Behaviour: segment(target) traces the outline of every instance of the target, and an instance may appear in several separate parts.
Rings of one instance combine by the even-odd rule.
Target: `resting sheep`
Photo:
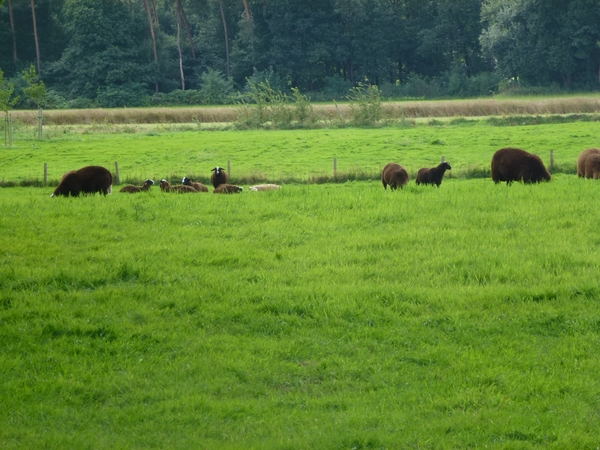
[[[583,151],[580,155],[577,162],[577,173],[578,177],[592,178],[596,180],[599,178],[600,172],[600,149],[594,148],[590,148]]]
[[[443,177],[446,170],[450,170],[451,168],[450,164],[444,161],[436,167],[432,168],[423,168],[419,170],[417,175],[416,182],[417,185],[424,184],[434,184],[439,187],[442,182]]]
[[[228,179],[228,175],[227,174],[223,169],[218,166],[211,170],[212,172],[210,180],[214,188],[216,189],[219,185],[227,183]]]
[[[193,187],[196,191],[201,192],[209,192],[208,188],[203,184],[198,182],[195,182],[191,179],[185,176],[182,180],[182,184],[185,185]]]
[[[214,189],[213,193],[217,194],[222,193],[226,194],[239,193],[243,191],[243,187],[238,186],[225,183],[220,185]]]
[[[94,193],[99,192],[105,195],[112,193],[112,174],[106,168],[99,166],[87,166],[75,171],[70,171],[64,174],[58,186],[55,190],[52,196],[78,196],[82,193]]]
[[[257,185],[251,186],[250,185],[249,190],[254,191],[261,191],[276,190],[281,188],[281,186],[274,184],[259,184],[261,185]]]
[[[382,183],[385,190],[389,184],[391,190],[395,190],[399,187],[402,189],[404,185],[408,184],[409,180],[409,175],[405,168],[399,164],[395,163],[388,163],[384,168],[381,175]]]
[[[517,148],[504,148],[497,151],[493,156],[491,163],[491,173],[492,179],[496,184],[500,182],[505,181],[508,185],[515,181],[521,181],[525,183],[531,183],[551,180],[551,176],[545,167],[540,157],[536,155]]]
[[[199,191],[196,191],[193,187],[184,185],[179,185],[171,186],[169,182],[167,180],[163,179],[162,179],[160,183],[160,187],[161,191],[165,192],[184,193],[196,193]]]
[[[154,186],[154,181],[150,179],[147,179],[143,184],[142,186],[128,185],[121,188],[119,192],[126,193],[138,193],[144,191],[148,191],[153,184]]]

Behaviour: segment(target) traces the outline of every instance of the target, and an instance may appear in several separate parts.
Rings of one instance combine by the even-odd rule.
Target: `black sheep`
[[[182,180],[182,184],[187,186],[191,186],[192,187],[199,192],[209,192],[208,188],[203,184],[198,182],[195,182],[191,179],[185,176]]]
[[[239,193],[243,191],[243,187],[238,186],[225,183],[220,185],[212,192],[216,194],[223,193],[228,194],[235,193]]]
[[[64,174],[58,186],[55,190],[52,196],[78,196],[82,193],[94,193],[99,192],[105,195],[112,193],[112,174],[106,168],[99,166],[87,166],[75,171],[70,171]]]
[[[491,163],[491,170],[492,180],[496,183],[504,181],[507,185],[515,181],[521,181],[525,183],[531,183],[551,180],[551,176],[545,167],[540,157],[536,155],[517,148],[504,148],[497,151],[493,156]]]
[[[227,183],[228,179],[228,175],[227,174],[221,167],[217,166],[211,170],[213,172],[210,179],[213,186],[216,189],[219,185]]]
[[[450,164],[444,161],[436,167],[432,168],[423,168],[419,170],[417,175],[416,182],[417,185],[424,184],[434,184],[439,187],[442,182],[443,177],[446,170],[450,170],[451,168]]]
[[[142,186],[128,185],[121,188],[119,192],[124,193],[137,193],[145,191],[148,191],[153,184],[154,186],[154,181],[150,179],[147,179],[143,184]]]
[[[578,159],[577,166],[577,173],[578,177],[581,177],[597,179],[599,178],[600,170],[600,149],[594,148],[590,148],[583,151],[580,155]]]
[[[391,190],[395,190],[399,187],[402,189],[404,185],[408,184],[409,180],[409,175],[405,168],[399,164],[395,163],[388,163],[384,168],[381,175],[382,183],[385,190],[389,184]]]

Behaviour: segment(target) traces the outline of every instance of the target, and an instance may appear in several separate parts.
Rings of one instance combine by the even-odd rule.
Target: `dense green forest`
[[[237,92],[243,92],[250,84],[268,80],[271,87],[285,91],[295,87],[315,100],[343,99],[350,88],[358,83],[377,85],[385,98],[470,97],[514,90],[527,93],[597,90],[600,86],[600,0],[168,0],[0,0],[0,66],[6,81],[15,85],[15,96],[28,86],[22,74],[34,66],[47,88],[45,107],[135,106],[158,104],[215,104],[232,102]],[[21,95],[17,107],[27,107],[27,96]]]

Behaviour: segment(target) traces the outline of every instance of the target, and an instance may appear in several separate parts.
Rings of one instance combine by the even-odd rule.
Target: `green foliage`
[[[240,95],[240,112],[237,126],[244,128],[258,128],[265,127],[281,129],[285,129],[302,126],[310,126],[315,123],[315,119],[309,98],[303,95],[297,88],[293,88],[291,96],[273,88],[268,81],[255,84],[250,80],[248,80],[249,91]]]
[[[0,440],[5,448],[269,448],[593,448],[600,439],[596,418],[600,336],[597,183],[566,175],[544,185],[495,185],[489,180],[446,180],[440,189],[412,186],[400,192],[384,191],[379,182],[316,186],[284,186],[282,191],[231,196],[162,194],[154,187],[148,194],[49,199],[51,188],[4,189],[0,206],[0,333],[3,406],[0,410]]]
[[[96,100],[99,106],[108,108],[146,106],[149,104],[149,98],[148,91],[145,85],[134,82],[128,82],[119,86],[109,86],[97,89]]]
[[[18,97],[11,99],[13,95],[14,91],[14,84],[7,81],[4,77],[4,73],[0,68],[0,110],[4,111],[6,115],[11,108],[17,103],[19,99]]]
[[[222,73],[217,70],[210,69],[201,75],[201,88],[199,93],[203,104],[211,105],[228,104],[232,103],[234,95],[233,86],[233,81],[230,79],[226,79]]]
[[[350,102],[351,112],[351,123],[356,126],[376,126],[381,119],[382,115],[381,94],[378,86],[369,84],[359,83],[356,87],[351,88],[347,97]]]
[[[29,100],[33,102],[37,108],[41,108],[44,104],[45,99],[47,94],[46,90],[46,86],[40,78],[37,73],[33,64],[29,67],[29,71],[23,70],[23,77],[27,83],[28,87],[23,89],[23,91]]]

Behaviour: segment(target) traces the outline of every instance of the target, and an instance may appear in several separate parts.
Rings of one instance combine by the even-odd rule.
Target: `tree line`
[[[207,104],[230,103],[235,94],[264,81],[272,88],[289,93],[293,87],[315,100],[343,99],[350,89],[361,83],[377,86],[385,98],[416,98],[480,96],[508,90],[527,92],[578,90],[597,90],[600,85],[600,0],[102,0],[0,0],[0,68],[17,93],[28,85],[21,75],[33,65],[47,89],[45,99],[46,107],[130,106],[174,103]],[[27,96],[21,96],[20,106],[25,106]]]

